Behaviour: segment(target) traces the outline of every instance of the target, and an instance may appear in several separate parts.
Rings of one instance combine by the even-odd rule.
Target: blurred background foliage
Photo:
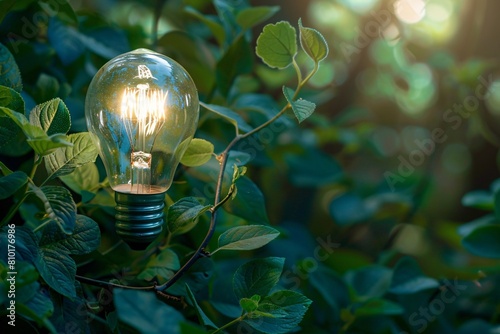
[[[268,222],[280,229],[283,235],[260,252],[217,257],[215,276],[234,271],[236,264],[252,256],[284,256],[288,261],[282,285],[301,290],[315,302],[301,326],[304,333],[336,332],[361,333],[423,333],[492,333],[500,313],[499,265],[497,203],[500,132],[500,77],[498,71],[499,45],[497,41],[499,2],[492,0],[475,1],[429,0],[334,0],[268,1],[250,1],[252,6],[280,6],[280,10],[268,21],[286,20],[295,25],[298,20],[324,34],[331,52],[301,96],[317,103],[317,112],[299,126],[291,119],[279,120],[285,127],[256,136],[237,149],[251,159],[248,175],[263,193],[266,211],[254,196],[240,198],[244,205],[226,206],[219,223],[220,230],[238,224]],[[14,1],[0,25],[1,42],[9,48],[19,66],[23,78],[26,109],[56,96],[64,99],[72,115],[72,132],[85,131],[83,102],[88,83],[101,65],[116,55],[138,47],[151,47],[177,60],[193,75],[202,101],[226,105],[239,112],[252,127],[266,119],[261,110],[277,110],[283,102],[281,86],[296,79],[292,67],[280,72],[269,68],[254,57],[254,42],[263,24],[245,32],[230,23],[217,24],[227,8],[242,5],[246,1],[221,1],[187,0],[154,1],[76,0],[69,1],[77,16],[61,7],[56,16],[38,15],[46,2]],[[210,197],[216,161],[208,165],[183,171],[181,178],[168,193],[173,200],[189,195]],[[234,129],[204,110],[197,136],[214,142],[217,152],[224,148]],[[426,307],[446,288],[445,279],[458,280],[467,287],[453,303],[445,304],[444,310],[427,318],[417,312]],[[222,294],[225,280],[211,281],[209,315],[232,313]],[[111,197],[100,194],[84,210],[89,214],[113,203]],[[339,245],[321,261],[314,250],[326,240]],[[22,168],[28,148],[18,147],[10,163]],[[204,233],[196,227],[184,241],[196,245]],[[263,92],[258,101],[251,109],[244,99]],[[117,265],[126,261],[127,253],[111,257]],[[470,234],[486,225],[496,227],[487,233]],[[397,290],[396,275],[411,286]],[[246,38],[235,48],[235,42],[242,33]],[[411,321],[416,312],[425,323]],[[419,283],[411,282],[411,277],[426,278]],[[89,272],[105,270],[94,266]]]

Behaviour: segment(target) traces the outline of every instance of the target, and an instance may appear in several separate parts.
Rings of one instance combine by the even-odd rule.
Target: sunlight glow
[[[397,0],[394,5],[396,15],[400,21],[410,24],[414,24],[420,21],[424,18],[426,11],[426,3],[422,0]]]

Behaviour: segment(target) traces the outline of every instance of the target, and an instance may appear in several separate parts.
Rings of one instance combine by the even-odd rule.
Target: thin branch
[[[82,283],[88,284],[103,288],[116,288],[131,289],[135,290],[154,291],[155,287],[154,285],[152,286],[133,286],[125,285],[114,283],[104,281],[90,278],[84,276],[76,275],[74,277]]]
[[[275,121],[285,113],[292,106],[288,102],[277,114],[259,126],[244,134],[238,134],[238,128],[235,129],[237,134],[220,155],[219,163],[220,167],[216,187],[214,199],[214,205],[210,211],[211,213],[210,225],[206,235],[201,244],[191,257],[168,281],[161,285],[148,286],[140,287],[128,286],[92,279],[77,275],[76,278],[83,283],[104,287],[114,287],[150,291],[156,291],[157,294],[162,295],[169,288],[176,283],[185,272],[190,269],[197,260],[202,257],[206,257],[207,253],[204,251],[211,239],[215,231],[217,214],[218,209],[230,198],[232,191],[230,190],[226,197],[221,201],[221,195],[224,175],[228,157],[230,151],[238,142],[255,134]],[[317,71],[319,67],[315,62],[315,67],[303,81],[299,75],[299,83],[293,98],[295,99],[302,88]],[[241,317],[234,320],[230,323],[216,331],[216,333],[229,325],[241,320]]]
[[[217,329],[210,334],[215,334],[221,332],[231,326],[245,319],[246,315],[246,314],[234,319],[228,323]]]
[[[234,185],[232,185],[229,190],[227,194],[224,199],[223,199],[218,203],[211,208],[210,211],[212,212],[217,210],[229,200],[233,194],[235,190]]]
[[[156,287],[155,290],[160,291],[164,291],[170,287],[177,282],[180,277],[201,257],[203,253],[203,249],[207,246],[211,239],[215,230],[216,222],[217,210],[211,210],[211,218],[209,228],[207,234],[202,242],[196,251],[190,259],[175,273],[173,277],[169,279],[166,283]],[[221,155],[220,168],[218,177],[217,182],[214,203],[219,203],[222,188],[223,178],[226,166],[228,151],[232,146],[230,144]],[[231,143],[235,142],[234,139]]]

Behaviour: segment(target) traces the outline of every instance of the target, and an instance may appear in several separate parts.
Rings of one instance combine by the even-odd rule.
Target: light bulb
[[[110,185],[115,192],[116,208],[116,231],[133,249],[143,249],[161,233],[163,222],[164,196],[171,184],[177,166],[196,130],[199,114],[199,102],[196,87],[188,73],[175,61],[165,56],[146,49],[138,49],[118,56],[106,63],[97,73],[91,82],[86,96],[85,109],[88,129],[98,150],[106,170]]]

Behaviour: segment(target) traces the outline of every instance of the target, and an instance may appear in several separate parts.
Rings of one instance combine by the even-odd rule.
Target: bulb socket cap
[[[149,194],[136,194],[115,192],[115,199],[116,203],[115,212],[115,228],[118,235],[134,250],[145,250],[154,239],[162,232],[162,228],[164,221],[165,193]]]

